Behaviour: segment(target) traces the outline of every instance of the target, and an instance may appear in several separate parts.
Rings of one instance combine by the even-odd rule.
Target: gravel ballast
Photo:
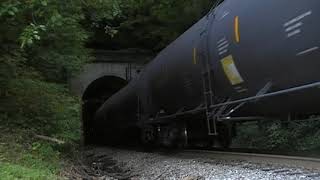
[[[168,179],[172,180],[179,179],[186,180],[207,179],[228,180],[251,179],[320,179],[320,172],[299,168],[286,167],[275,165],[260,163],[254,163],[246,161],[236,160],[227,160],[193,156],[193,157],[180,156],[180,153],[162,153],[156,152],[151,153],[141,152],[111,148],[91,148],[84,152],[84,157],[88,157],[86,163],[89,169],[95,170],[100,177],[99,179],[146,179],[150,180],[161,179]]]

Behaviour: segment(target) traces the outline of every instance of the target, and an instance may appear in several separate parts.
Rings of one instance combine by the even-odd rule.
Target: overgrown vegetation
[[[304,151],[313,152],[319,152],[320,148],[320,121],[306,121],[298,122],[292,121],[286,124],[283,124],[279,121],[264,121],[259,124],[253,123],[245,123],[238,126],[237,131],[238,135],[234,141],[234,145],[249,148],[268,150],[280,151],[285,152],[306,152]]]
[[[76,145],[80,137],[80,104],[78,98],[71,96],[67,87],[67,80],[79,71],[84,63],[90,60],[90,52],[85,46],[91,33],[90,29],[86,29],[81,23],[85,20],[86,14],[85,9],[99,7],[102,2],[88,4],[84,1],[76,0],[69,1],[43,0],[30,0],[26,1],[12,0],[3,0],[0,5],[0,124],[0,177],[4,179],[55,179],[62,166],[60,162],[61,155],[66,151],[65,145],[58,145],[35,138],[36,135],[43,135],[63,140],[71,147]],[[112,12],[106,9],[107,14]]]
[[[0,177],[3,179],[58,179],[57,175],[62,165],[59,158],[61,154],[55,148],[53,144],[41,141],[32,137],[34,137],[31,131],[25,130],[18,128],[11,128],[1,127],[0,148]]]
[[[95,19],[96,23],[92,26],[95,30],[95,33],[93,37],[92,45],[98,48],[103,47],[107,47],[112,49],[123,48],[140,48],[158,51],[165,47],[170,42],[176,38],[198,20],[208,12],[211,7],[215,2],[215,0],[116,0],[113,6],[114,9],[120,9],[111,20],[107,15],[103,19],[95,18],[95,16],[91,17],[91,19]],[[112,36],[105,35],[105,32],[111,32],[118,32]]]

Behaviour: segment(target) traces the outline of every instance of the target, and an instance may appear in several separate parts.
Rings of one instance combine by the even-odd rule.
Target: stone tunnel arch
[[[127,81],[120,77],[115,76],[111,75],[105,75],[94,80],[86,87],[82,96],[82,125],[83,139],[85,144],[95,144],[101,142],[99,138],[95,136],[95,128],[92,123],[93,121],[94,115],[97,109],[110,97],[117,92],[127,84]]]
[[[94,59],[83,67],[82,71],[76,76],[70,78],[69,83],[71,91],[76,95],[82,98],[83,102],[82,109],[82,127],[83,143],[87,143],[92,144],[100,141],[93,141],[97,138],[89,136],[91,131],[94,130],[90,125],[94,113],[101,104],[113,94],[127,84],[128,81],[137,77],[139,71],[141,71],[146,63],[150,61],[154,56],[152,52],[136,49],[118,50],[114,51],[98,49],[93,49],[92,54]]]

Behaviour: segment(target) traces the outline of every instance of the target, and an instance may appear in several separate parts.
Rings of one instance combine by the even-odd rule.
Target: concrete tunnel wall
[[[94,136],[95,127],[92,126],[92,121],[94,117],[95,112],[102,104],[105,101],[115,93],[125,86],[131,79],[136,77],[143,66],[139,64],[106,62],[107,63],[97,63],[87,64],[84,68],[82,73],[78,76],[70,80],[71,88],[72,92],[80,97],[82,101],[82,119],[82,138],[84,144],[96,144],[101,142],[100,138]]]
[[[135,78],[144,66],[147,61],[152,59],[149,53],[145,54],[139,52],[135,52],[103,51],[96,51],[94,55],[96,56],[96,61],[85,65],[81,73],[77,76],[70,79],[70,88],[73,93],[82,99],[82,140],[84,144],[94,144],[99,143],[99,137],[94,137],[94,128],[91,123],[95,112],[102,104],[106,100],[123,87],[133,78]]]
[[[143,65],[132,64],[126,63],[111,63],[105,62],[107,63],[93,63],[85,65],[85,66],[82,72],[78,76],[71,79],[70,82],[72,92],[80,97],[82,97],[82,96],[90,84],[94,81],[102,77],[107,76],[111,76],[118,77],[127,81],[128,81],[136,76],[138,71],[142,68],[143,68]],[[130,75],[128,71],[129,67],[131,67],[131,73]]]

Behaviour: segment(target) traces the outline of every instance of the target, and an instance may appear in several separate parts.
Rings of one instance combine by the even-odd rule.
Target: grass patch
[[[42,169],[32,167],[28,167],[20,165],[8,163],[1,163],[0,161],[0,173],[1,179],[37,179],[41,180],[46,179],[58,179],[58,177],[53,173],[52,172],[42,168]]]
[[[7,93],[0,101],[0,179],[53,179],[62,178],[58,175],[63,170],[67,156],[71,155],[78,147],[81,132],[80,127],[80,104],[78,99],[70,95],[68,90],[62,85],[52,83],[48,83],[37,80],[27,79],[16,79],[11,82]],[[67,143],[60,145],[53,142],[37,138],[36,134],[58,139]]]
[[[44,140],[38,139],[34,136],[34,132],[30,130],[15,128],[17,129],[11,129],[0,127],[1,136],[0,137],[0,179],[42,179],[63,179],[60,175],[63,170],[66,166],[70,156],[78,149],[78,144],[70,140],[65,143],[67,144],[59,145],[53,142],[48,142]]]
[[[60,162],[60,152],[54,149],[55,145],[46,142],[42,142],[38,140],[33,138],[31,132],[26,130],[21,130],[17,129],[10,131],[5,129],[1,129],[0,146],[0,179],[58,179],[57,175],[63,166]]]

